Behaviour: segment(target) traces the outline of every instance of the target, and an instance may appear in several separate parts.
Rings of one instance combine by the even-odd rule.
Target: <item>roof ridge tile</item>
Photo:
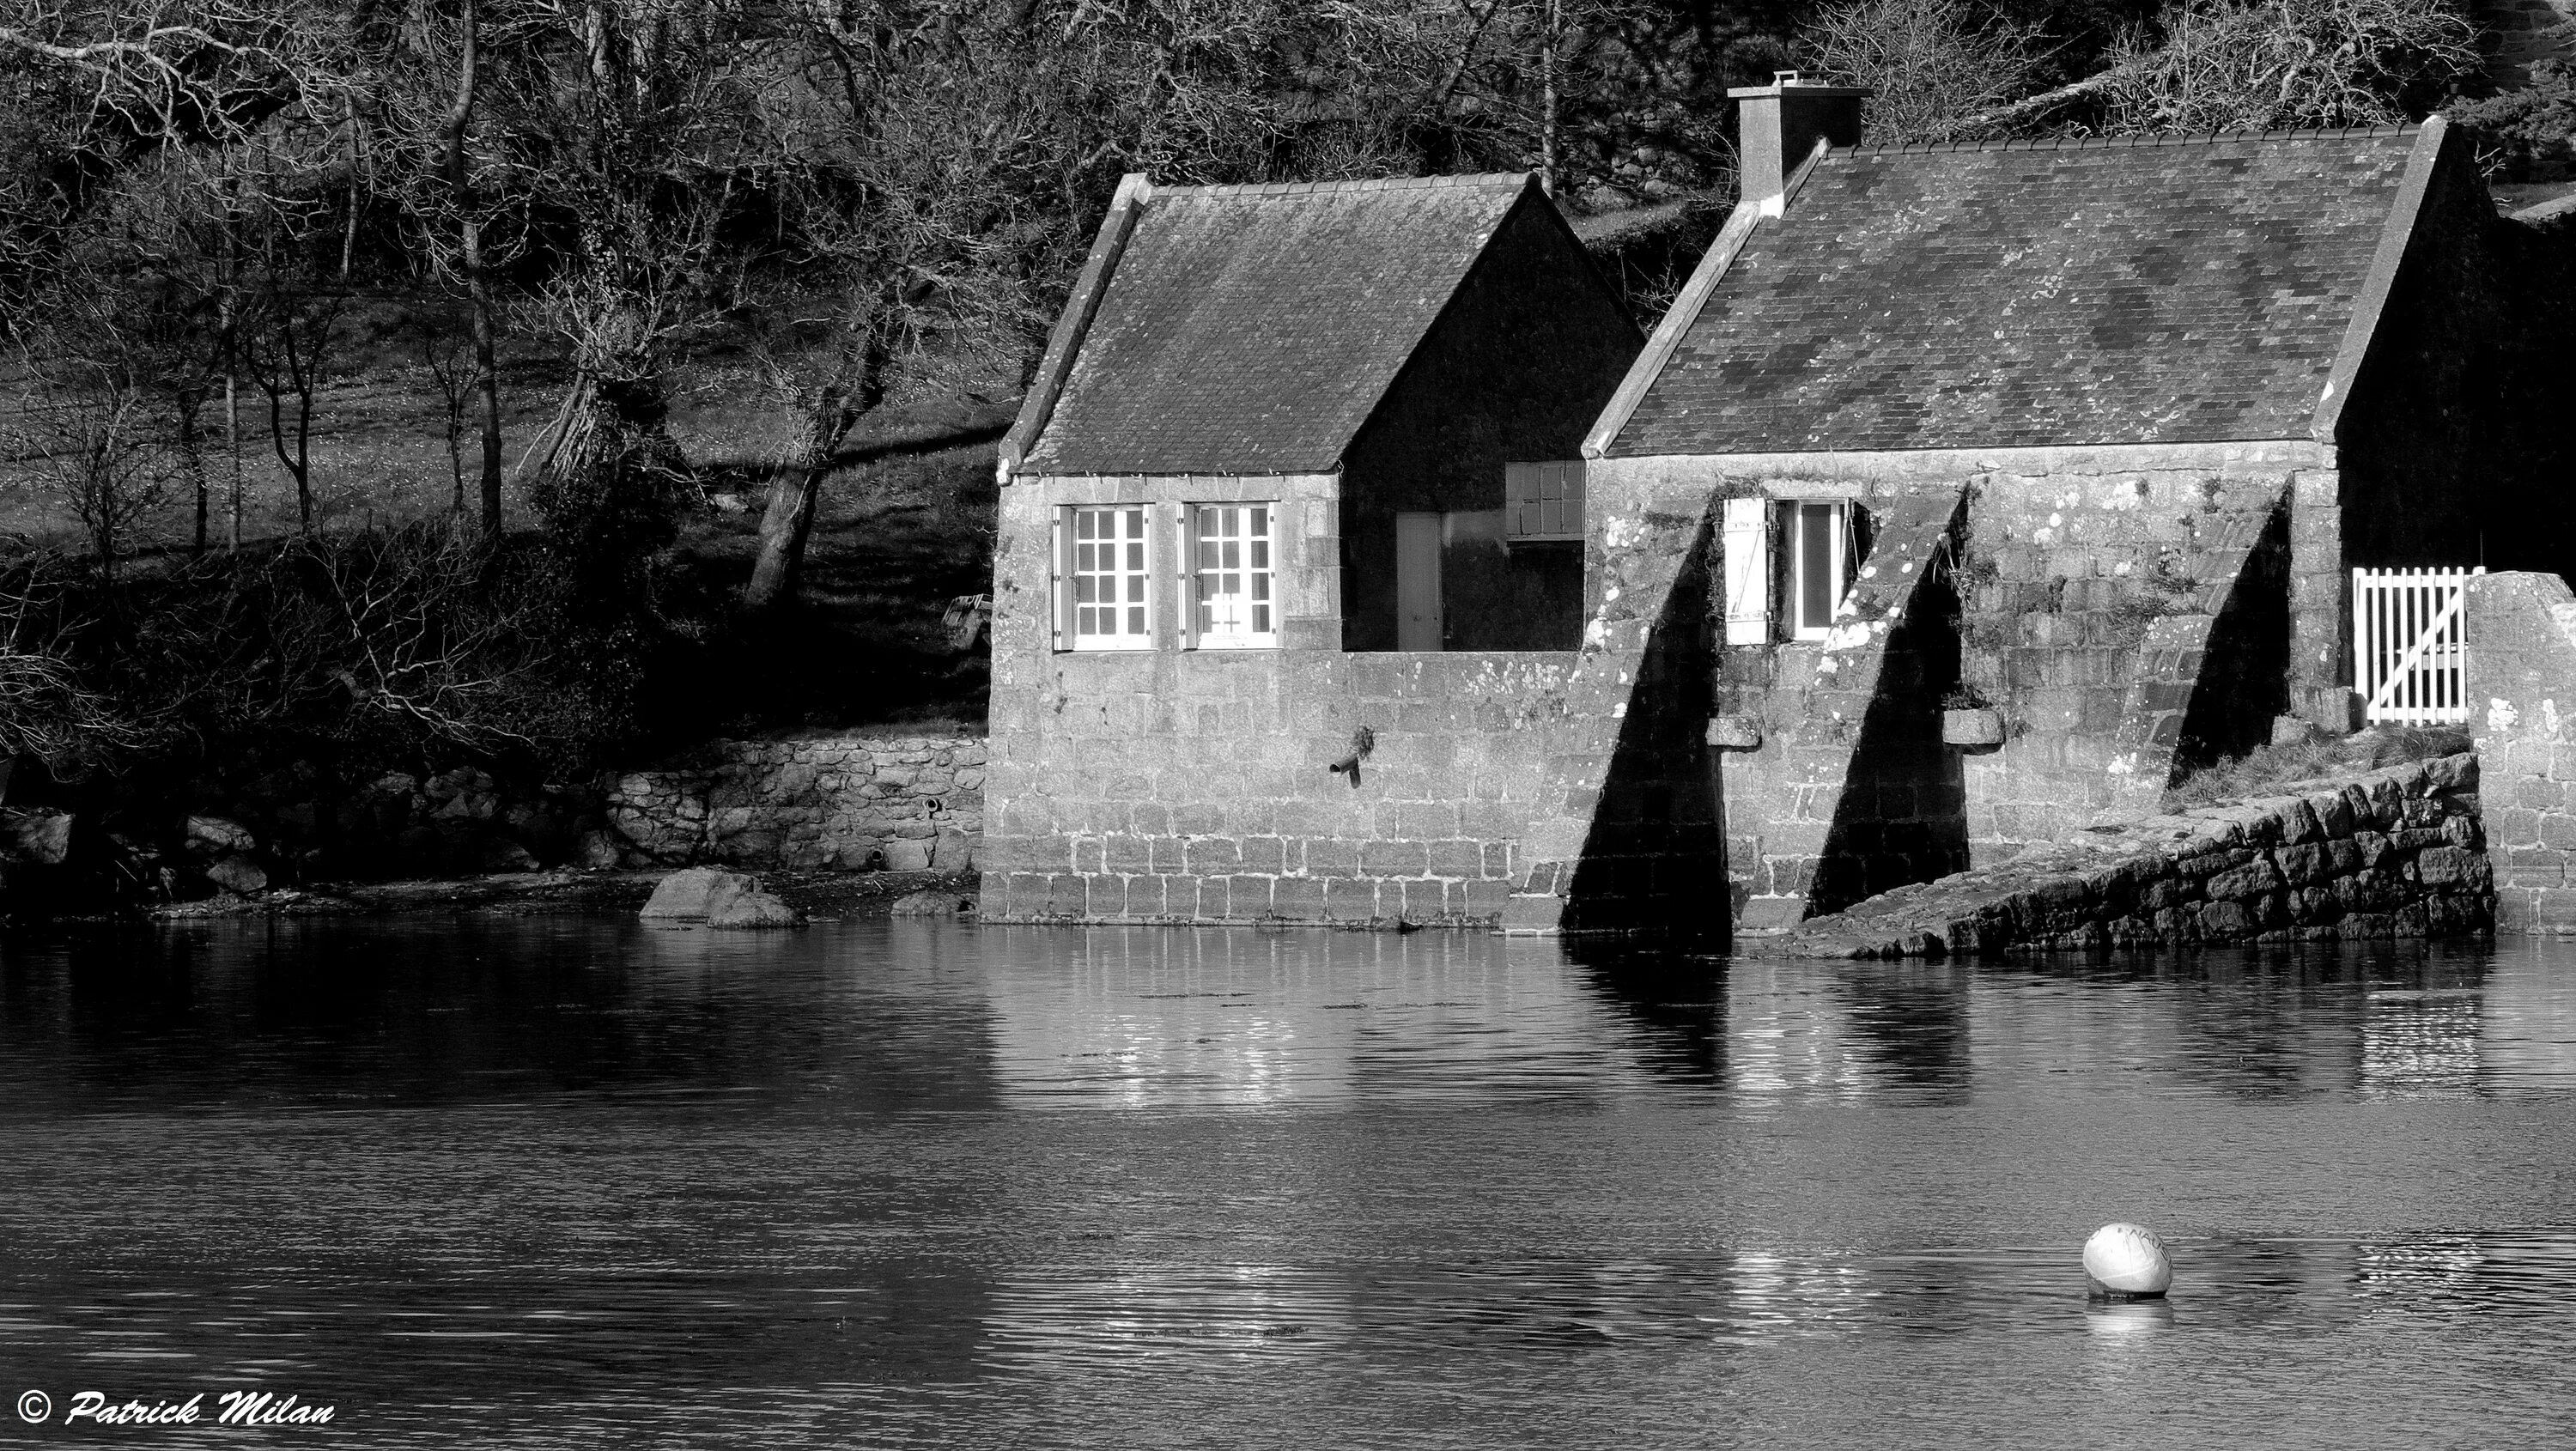
[[[1487,189],[1518,188],[1527,184],[1530,172],[1496,172],[1407,177],[1395,177],[1175,186],[1154,185],[1151,195],[1156,199],[1179,196],[1234,198],[1287,197],[1327,194],[1443,189]]]
[[[2421,123],[2407,122],[2357,126],[2215,131],[2207,133],[2152,133],[2116,136],[2079,136],[2066,134],[1995,141],[1953,140],[1850,147],[1836,154],[1872,156],[1990,151],[2143,148],[2253,141],[2300,141],[2410,136],[2422,130]]]

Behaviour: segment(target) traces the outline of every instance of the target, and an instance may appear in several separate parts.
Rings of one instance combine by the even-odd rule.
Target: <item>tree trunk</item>
[[[800,582],[802,557],[809,535],[822,483],[830,470],[828,461],[819,465],[810,463],[798,471],[794,483],[784,480],[773,483],[761,526],[759,553],[743,597],[746,607],[756,612],[770,610],[795,597]]]
[[[193,554],[202,556],[208,545],[210,490],[203,455],[199,418],[204,401],[202,393],[182,392],[177,401],[179,436],[183,467],[193,487],[194,519]]]
[[[482,532],[489,538],[497,541],[503,531],[503,480],[501,410],[498,396],[491,291],[481,265],[478,223],[469,218],[466,225],[466,263],[468,267],[472,338],[474,351],[474,386],[482,402],[480,499]]]
[[[224,356],[224,398],[229,476],[229,547],[237,551],[242,545],[242,466],[240,446],[238,380],[239,369],[238,220],[231,178],[227,176],[224,187],[225,207],[221,265],[224,282],[221,305],[221,328]]]
[[[493,312],[489,282],[484,270],[480,246],[480,230],[465,153],[465,139],[476,98],[479,51],[478,0],[463,0],[460,21],[462,34],[457,89],[446,123],[446,165],[450,190],[460,218],[462,267],[469,297],[475,373],[474,386],[482,401],[481,525],[487,539],[498,540],[502,530],[502,440],[494,352]]]
[[[795,475],[774,480],[761,525],[758,555],[742,600],[747,609],[756,612],[771,610],[794,599],[800,583],[802,561],[823,482],[830,472],[833,452],[852,426],[882,401],[891,352],[889,307],[881,301],[858,326],[857,353],[841,377],[820,391],[808,420],[808,430]]]
[[[1541,184],[1553,196],[1557,186],[1558,156],[1559,93],[1558,88],[1559,0],[1546,0],[1543,19],[1542,58]]]
[[[229,547],[237,551],[242,545],[242,459],[238,441],[239,429],[238,388],[231,361],[228,356],[225,398],[227,445],[229,464]]]
[[[312,499],[309,484],[309,450],[310,428],[313,409],[313,393],[309,385],[299,390],[298,430],[294,471],[298,494],[300,520],[303,531],[310,535],[312,528]]]
[[[354,87],[344,89],[348,138],[348,162],[347,213],[342,240],[339,274],[344,284],[349,279],[360,225],[362,152],[360,112]]]

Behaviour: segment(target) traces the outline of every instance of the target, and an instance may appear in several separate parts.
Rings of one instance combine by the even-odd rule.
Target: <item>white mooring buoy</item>
[[[2086,1243],[2081,1256],[2093,1295],[2125,1299],[2162,1297],[2172,1284],[2171,1261],[2160,1239],[2150,1230],[2131,1223],[2112,1223],[2097,1230]]]

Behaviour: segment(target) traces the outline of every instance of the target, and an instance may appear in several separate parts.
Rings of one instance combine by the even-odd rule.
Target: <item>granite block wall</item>
[[[2343,562],[2333,514],[2333,472],[2315,444],[2277,443],[2048,451],[2056,456],[2013,461],[1976,479],[1961,567],[1964,684],[2004,712],[2012,736],[2002,750],[1965,761],[1972,857],[1983,865],[2105,820],[2149,815],[2178,771],[2262,744],[2276,714],[2322,715],[2339,730],[2350,712],[2340,681],[2347,633]]]
[[[1543,931],[1671,925],[1678,913],[1722,927],[1715,890],[1721,871],[1713,783],[1699,735],[1706,718],[1705,604],[1693,591],[1707,535],[1704,501],[1670,501],[1653,488],[1595,491],[1585,641],[1579,650],[1514,652],[1343,652],[1337,614],[1339,546],[1330,475],[1274,480],[1020,479],[1004,491],[996,576],[989,830],[983,853],[986,921],[1218,921],[1473,926]],[[1285,630],[1277,650],[1180,649],[1167,608],[1153,650],[1056,652],[1047,631],[1047,516],[1061,504],[1125,491],[1170,511],[1216,486],[1300,504],[1280,551]],[[1355,773],[1330,771],[1364,729],[1371,745]]]
[[[2101,820],[2152,815],[2188,741],[2206,754],[2229,754],[2266,738],[2274,714],[2302,710],[2340,728],[2350,711],[2343,677],[2348,615],[2332,450],[2296,442],[1615,459],[1594,461],[1591,479],[1699,497],[1851,498],[1884,529],[1855,589],[1855,618],[1901,604],[1867,573],[1935,567],[1916,527],[1927,499],[1966,502],[1937,565],[1949,587],[1914,614],[1955,611],[1956,660],[1921,638],[1891,652],[1883,641],[1854,652],[1794,642],[1719,650],[1716,710],[1766,722],[1761,748],[1724,754],[1729,879],[1740,928],[1772,931],[1875,891],[2013,855]],[[1941,694],[1957,683],[2003,713],[2010,737],[1999,750],[1962,756],[1927,738]]]
[[[746,866],[828,869],[961,870],[972,868],[984,826],[985,742],[979,737],[812,734],[760,740],[714,742],[663,768],[626,774],[616,778],[608,800],[608,821],[635,865],[719,863]]]
[[[1966,868],[1967,860],[1957,755],[1939,741],[1939,704],[1957,676],[1956,620],[1947,572],[1937,567],[1954,535],[1964,497],[1955,485],[1881,499],[1875,540],[1845,607],[1846,625],[1824,641],[1728,649],[1720,670],[1719,710],[1738,721],[1759,723],[1762,746],[1721,755],[1731,901],[1739,929],[1772,930],[1893,887]]]
[[[2498,931],[2512,933],[2576,931],[2576,593],[2557,575],[2515,572],[2472,577],[2466,603],[2470,727],[2484,773],[2484,819],[2495,876]]]
[[[2493,922],[2495,894],[2479,822],[2480,770],[2476,755],[2462,754],[2330,780],[2293,783],[2263,797],[2160,816],[2076,837],[2014,860],[1872,899],[1842,914],[1815,917],[1762,950],[1812,957],[1902,957],[2028,950],[2195,946],[2462,936],[2486,930]]]

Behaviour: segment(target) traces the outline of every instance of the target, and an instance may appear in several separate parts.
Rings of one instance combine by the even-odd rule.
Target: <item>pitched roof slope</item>
[[[1607,450],[1612,456],[2305,438],[2407,170],[2415,127],[2184,139],[1854,150],[1824,157],[1779,222],[1764,222],[1722,279]]]
[[[1511,209],[1531,186],[1528,175],[1518,173],[1389,181],[1153,189],[1114,269],[1055,406],[1020,473],[1251,473],[1324,470],[1334,466]]]

